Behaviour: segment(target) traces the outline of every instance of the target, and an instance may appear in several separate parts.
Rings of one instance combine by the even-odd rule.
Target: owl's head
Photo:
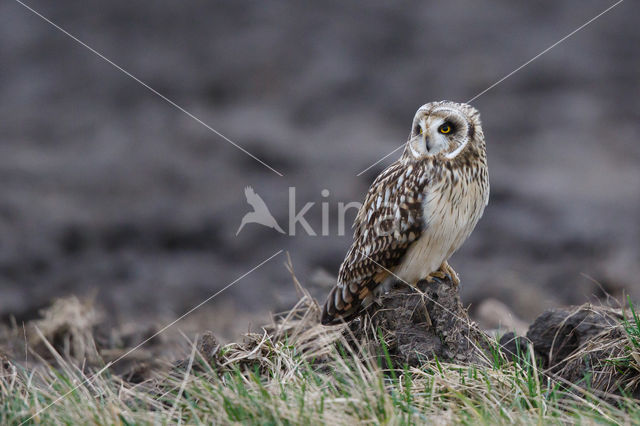
[[[417,160],[439,156],[449,160],[453,159],[466,149],[467,145],[484,144],[484,140],[479,113],[476,109],[467,104],[448,101],[441,101],[426,104],[419,108],[414,117],[412,128],[404,155],[406,157]]]

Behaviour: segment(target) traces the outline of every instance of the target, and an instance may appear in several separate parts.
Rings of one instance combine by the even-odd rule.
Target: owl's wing
[[[423,218],[422,200],[427,179],[422,170],[415,170],[413,166],[397,162],[382,172],[371,186],[355,220],[354,241],[340,268],[337,285],[332,289],[324,305],[321,322],[326,325],[346,321],[358,315],[364,298],[376,287],[382,283],[400,262],[407,250],[422,234]]]

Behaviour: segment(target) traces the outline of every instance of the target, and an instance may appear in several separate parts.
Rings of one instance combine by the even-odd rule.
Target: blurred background
[[[382,1],[340,2],[80,1],[29,0],[29,5],[280,172],[274,173],[12,0],[0,2],[0,319],[29,320],[54,298],[73,294],[94,298],[114,322],[148,324],[171,320],[216,292],[282,248],[290,254],[298,279],[323,302],[352,238],[337,235],[337,204],[361,200],[375,176],[400,155],[400,151],[361,175],[356,175],[406,140],[415,110],[427,101],[468,100],[612,4],[601,0],[510,2],[449,1],[445,2]],[[492,199],[476,231],[450,262],[461,276],[463,301],[473,312],[487,300],[500,301],[525,320],[531,320],[545,308],[597,300],[607,294],[640,298],[640,59],[639,3],[626,1],[472,103],[481,111],[489,153]],[[210,329],[228,339],[294,304],[297,295],[281,254],[228,289],[178,325],[184,329]],[[305,217],[316,231],[321,229],[323,201],[330,207],[330,235],[311,237],[299,225],[293,237],[250,223],[236,236],[242,216],[249,210],[243,190],[252,185],[286,231],[289,214],[289,187],[296,187],[296,213],[313,201]],[[356,213],[347,214],[347,230]]]

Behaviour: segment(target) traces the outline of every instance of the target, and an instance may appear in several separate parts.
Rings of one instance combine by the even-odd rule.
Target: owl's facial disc
[[[410,153],[416,159],[420,159],[442,155],[449,160],[456,157],[462,150],[467,143],[468,139],[468,126],[467,119],[459,112],[453,109],[444,107],[436,109],[425,114],[418,114],[414,120],[414,125],[409,142]]]

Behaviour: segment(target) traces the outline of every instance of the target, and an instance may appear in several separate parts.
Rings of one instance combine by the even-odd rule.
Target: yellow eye
[[[445,123],[446,124],[441,125],[438,130],[439,130],[439,132],[443,134],[447,134],[451,132],[452,129],[451,126]]]

